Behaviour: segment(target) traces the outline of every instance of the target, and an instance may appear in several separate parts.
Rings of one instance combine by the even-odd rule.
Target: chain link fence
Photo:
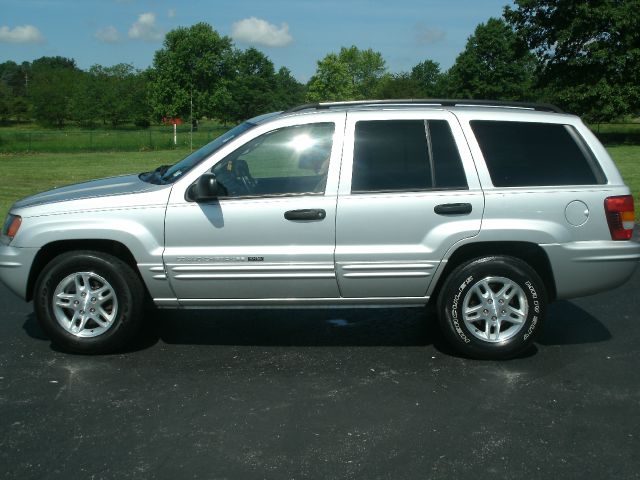
[[[192,134],[187,130],[178,130],[176,143],[174,143],[174,136],[172,128],[165,131],[151,129],[143,130],[113,130],[63,131],[37,132],[7,131],[0,130],[0,152],[5,153],[34,152],[61,152],[128,151],[161,150],[179,148],[196,149],[204,145],[223,133],[226,129],[222,128],[200,129]]]

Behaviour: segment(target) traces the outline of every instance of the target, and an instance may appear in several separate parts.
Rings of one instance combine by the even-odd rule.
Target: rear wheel
[[[493,359],[510,358],[523,352],[531,346],[541,328],[546,312],[547,300],[544,285],[537,273],[526,263],[516,258],[504,256],[493,256],[473,260],[457,267],[446,280],[440,295],[438,307],[440,323],[444,334],[455,349],[463,354],[474,358]]]
[[[117,257],[102,252],[84,251],[75,251],[66,253],[55,258],[44,268],[37,281],[34,299],[35,312],[41,326],[55,345],[65,350],[88,354],[113,352],[124,347],[140,327],[144,300],[144,289],[140,280],[135,271],[128,265]]]

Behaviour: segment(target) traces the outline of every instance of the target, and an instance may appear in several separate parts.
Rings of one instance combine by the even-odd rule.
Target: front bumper
[[[0,245],[0,281],[7,286],[10,290],[23,299],[27,298],[27,288],[30,270],[39,248],[19,248],[6,245]]]
[[[553,244],[541,245],[548,255],[555,279],[557,299],[564,299],[583,296],[601,292],[618,287],[627,281],[635,271],[640,261],[640,243],[633,241],[589,241],[563,244]]]

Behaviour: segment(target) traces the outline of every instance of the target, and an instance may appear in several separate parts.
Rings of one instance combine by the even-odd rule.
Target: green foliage
[[[147,98],[147,83],[145,75],[137,71],[130,65],[120,64],[109,67],[95,65],[85,72],[76,68],[74,60],[62,57],[42,57],[30,63],[26,62],[21,65],[9,61],[0,65],[0,119],[20,121],[32,115],[41,125],[62,127],[67,121],[73,121],[82,126],[91,126],[98,120],[115,127],[130,119],[147,119],[150,114]]]
[[[387,74],[383,76],[378,85],[376,97],[383,99],[406,99],[435,98],[445,96],[443,92],[443,81],[444,77],[440,70],[439,64],[431,60],[426,60],[419,63],[413,67],[410,73]]]
[[[589,121],[595,122],[606,121],[630,113],[637,113],[640,109],[640,14],[640,0],[594,0],[587,2],[572,0],[516,0],[514,8],[505,8],[505,16],[538,58],[538,86],[544,86],[546,97],[568,110],[583,116]]]
[[[447,75],[447,96],[458,98],[516,100],[531,99],[535,65],[533,55],[529,53],[513,30],[503,20],[492,18],[485,23],[478,25],[473,35],[468,39],[465,49],[457,58]]]
[[[314,102],[325,101],[350,100],[357,98],[354,90],[347,65],[340,61],[338,55],[334,54],[329,54],[321,60],[317,62],[318,66],[315,75],[311,77],[307,86],[307,100]]]
[[[79,126],[86,127],[92,127],[96,119],[100,118],[102,104],[101,99],[104,93],[101,88],[96,79],[91,73],[84,72],[79,77],[70,101],[70,119],[74,120]]]
[[[276,81],[273,63],[262,53],[253,48],[243,51],[234,51],[234,58],[235,70],[232,80],[226,85],[228,96],[222,108],[219,109],[219,116],[227,121],[238,122],[258,115],[274,109],[274,100],[273,93],[276,87]]]
[[[4,84],[0,82],[0,121],[6,121],[10,114],[10,110],[11,92],[9,88]]]
[[[243,51],[237,51],[235,59],[236,65],[236,74],[228,88],[230,98],[228,103],[231,107],[224,118],[237,122],[250,118],[269,111],[282,110],[301,103],[304,99],[304,87],[293,78],[289,70],[283,67],[275,74],[273,63],[265,55],[253,48]]]
[[[130,64],[118,64],[111,67],[105,67],[98,65],[92,66],[85,79],[85,89],[84,93],[85,111],[90,113],[95,118],[100,118],[105,125],[107,123],[115,127],[131,119],[143,119],[148,117],[150,113],[147,100],[146,89],[146,78]],[[88,103],[93,103],[94,112]]]
[[[151,75],[151,102],[154,114],[158,119],[167,116],[189,118],[193,100],[193,118],[205,116],[213,117],[229,98],[228,87],[234,75],[234,54],[231,38],[224,36],[220,36],[208,23],[199,23],[187,28],[181,27],[166,33],[163,48],[155,52]]]
[[[61,57],[43,57],[34,61],[31,66],[32,80],[29,85],[28,96],[32,104],[34,119],[44,126],[51,126],[62,127],[67,119],[72,116],[72,96],[77,85],[81,80],[82,72],[75,67],[75,61]]]
[[[342,47],[339,54],[330,53],[318,62],[316,72],[307,85],[307,101],[354,100],[372,98],[380,87],[380,83],[386,70],[385,62],[381,54],[370,49],[360,51],[357,47],[353,46],[349,48]]]
[[[12,94],[9,100],[9,115],[19,122],[24,120],[29,117],[29,104],[26,96],[20,96]]]
[[[383,77],[379,83],[377,92],[375,96],[380,99],[401,99],[422,98],[426,96],[425,89],[420,81],[414,78],[411,74],[405,73],[388,74]]]
[[[414,66],[411,72],[411,78],[419,83],[423,96],[427,98],[434,98],[444,96],[443,89],[443,74],[441,73],[439,63],[431,60],[426,60]]]
[[[8,61],[0,64],[0,82],[8,88],[9,88],[13,95],[20,96],[24,96],[26,92],[26,87],[27,77],[29,70],[29,65],[25,64],[19,65],[12,61]]]
[[[76,70],[77,66],[75,60],[70,58],[59,56],[50,57],[44,56],[33,61],[30,68],[34,72],[41,70],[47,71],[53,69],[72,70]]]
[[[305,86],[296,80],[292,75],[290,70],[285,67],[281,67],[276,74],[275,78],[276,86],[274,94],[274,106],[275,110],[285,110],[294,106],[302,104],[305,100],[306,90]]]
[[[288,69],[282,68],[277,74],[271,60],[261,52],[252,47],[244,51],[234,48],[230,38],[221,36],[206,23],[200,23],[188,28],[179,28],[168,33],[163,48],[155,53],[154,66],[150,73],[151,83],[151,101],[154,115],[158,118],[166,116],[189,118],[193,98],[193,119],[199,119],[203,117],[218,118],[226,123],[240,121],[268,111],[286,108],[302,100],[305,88],[295,80]]]
[[[0,119],[5,120],[12,118],[18,121],[22,120],[28,117],[28,103],[26,98],[28,78],[29,78],[30,64],[26,63],[19,65],[12,61],[8,61],[0,64],[0,109],[3,113],[0,113]]]

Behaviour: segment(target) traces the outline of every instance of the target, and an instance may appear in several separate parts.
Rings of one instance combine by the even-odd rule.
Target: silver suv
[[[634,223],[633,199],[609,155],[581,120],[547,105],[496,102],[427,100],[315,104],[257,117],[234,128],[176,164],[145,173],[99,180],[44,192],[16,202],[4,224],[0,246],[0,279],[21,298],[34,301],[38,322],[56,345],[73,352],[96,353],[120,350],[139,328],[146,299],[161,308],[305,306],[417,306],[434,302],[445,337],[464,355],[480,358],[507,358],[528,349],[541,328],[549,301],[591,294],[619,286],[632,275],[640,258],[640,245],[631,239]]]

